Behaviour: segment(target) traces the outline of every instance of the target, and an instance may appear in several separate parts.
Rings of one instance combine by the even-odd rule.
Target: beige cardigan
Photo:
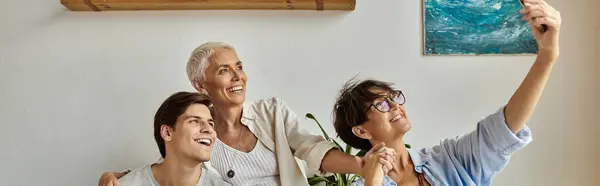
[[[330,175],[320,171],[321,162],[327,152],[336,146],[333,143],[326,140],[322,135],[306,130],[308,126],[304,123],[300,122],[300,118],[280,99],[276,98],[257,100],[249,104],[244,104],[241,123],[247,126],[254,135],[272,151],[276,153],[277,162],[272,162],[278,164],[281,185],[285,186],[298,185],[308,185],[307,179],[307,175]],[[205,162],[205,166],[219,175],[215,168],[209,162]],[[304,169],[307,168],[308,172]]]

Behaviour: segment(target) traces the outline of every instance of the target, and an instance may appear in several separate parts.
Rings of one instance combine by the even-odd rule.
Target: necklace
[[[233,164],[233,162],[229,167],[229,172],[228,170],[227,175],[229,178],[233,178],[235,175],[235,170],[234,172],[232,168]],[[237,148],[235,149],[240,150],[240,142],[243,130],[243,127],[240,127],[240,130],[237,143]],[[235,154],[236,158],[234,159],[237,159],[237,154]]]

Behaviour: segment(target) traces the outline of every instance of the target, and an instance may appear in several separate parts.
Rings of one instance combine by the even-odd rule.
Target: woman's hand
[[[543,0],[523,0],[524,6],[526,7],[519,12],[524,15],[522,19],[528,21],[534,36],[537,42],[539,51],[539,55],[545,55],[552,60],[557,58],[559,54],[559,38],[562,20],[560,12],[555,9]],[[547,29],[545,30],[541,29],[543,24]]]
[[[383,177],[389,172],[393,170],[395,159],[395,151],[390,148],[386,148],[382,142],[372,148],[365,156],[361,158],[363,162],[361,165],[361,172],[359,173],[365,180],[365,186],[380,186],[383,181]]]
[[[360,174],[365,180],[365,186],[378,186],[382,185],[383,180],[383,176],[385,175],[383,168],[383,164],[380,162],[381,156],[379,153],[375,153],[367,156],[365,156],[366,161],[365,162],[364,166],[363,166]]]
[[[373,155],[378,154],[379,156],[379,161],[382,165],[382,169],[384,172],[384,174],[386,174],[393,169],[396,158],[396,154],[395,150],[390,148],[386,148],[384,143],[382,142],[372,147],[364,156],[360,158],[361,160],[361,168],[364,167],[369,158]]]

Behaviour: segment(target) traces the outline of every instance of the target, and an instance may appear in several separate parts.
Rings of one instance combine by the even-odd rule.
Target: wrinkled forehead
[[[209,60],[209,64],[224,65],[234,65],[240,62],[239,58],[237,54],[234,50],[225,48],[217,48],[214,53],[210,56]]]

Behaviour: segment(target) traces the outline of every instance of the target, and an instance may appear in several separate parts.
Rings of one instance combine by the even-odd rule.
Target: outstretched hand
[[[562,20],[560,12],[555,9],[543,0],[522,0],[525,6],[520,12],[520,13],[524,15],[522,19],[527,21],[530,25],[533,34],[537,42],[540,52],[551,53],[554,57],[558,57],[559,45],[559,35],[561,27]],[[544,27],[547,29],[542,29]]]

